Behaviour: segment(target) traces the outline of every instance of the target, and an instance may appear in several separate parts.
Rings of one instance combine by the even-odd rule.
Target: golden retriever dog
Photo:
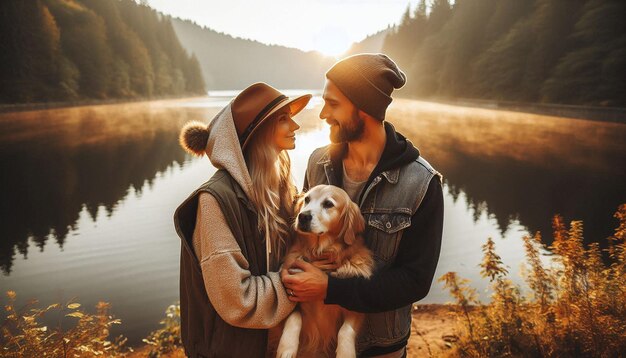
[[[360,233],[364,230],[365,224],[358,206],[352,202],[347,193],[340,188],[328,185],[317,185],[298,199],[295,212],[298,213],[295,222],[296,239],[285,258],[284,263],[285,267],[290,267],[295,260],[300,259],[311,262],[331,257],[334,261],[336,269],[329,272],[330,275],[341,278],[360,276],[367,278],[371,276],[374,264],[371,252],[365,245]],[[363,314],[350,311],[336,305],[326,305],[321,301],[299,303],[299,307],[286,319],[276,355],[281,358],[292,357],[356,357],[356,338],[363,319]]]

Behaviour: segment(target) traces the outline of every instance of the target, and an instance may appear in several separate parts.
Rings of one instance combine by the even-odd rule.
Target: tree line
[[[618,0],[456,0],[453,4],[448,0],[421,0],[413,11],[408,7],[400,23],[387,35],[383,48],[407,73],[409,80],[404,91],[410,96],[448,98],[470,98],[511,101],[616,106],[626,106],[626,23],[622,18],[626,11],[626,2]]]
[[[307,52],[298,49],[275,45],[269,45],[253,40],[234,37],[197,24],[191,21],[172,18],[171,22],[181,43],[186,50],[197,55],[208,88],[212,90],[240,90],[255,82],[266,82],[277,88],[290,89],[322,88],[324,83],[324,74],[336,60],[313,51]]]
[[[0,103],[15,103],[96,99],[149,97],[205,93],[205,85],[197,58],[193,55],[188,55],[179,42],[169,19],[163,17],[154,10],[131,0],[6,0],[0,6]]]

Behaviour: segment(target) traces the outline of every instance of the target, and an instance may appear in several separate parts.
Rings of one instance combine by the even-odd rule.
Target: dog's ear
[[[302,207],[304,199],[306,192],[299,192],[301,193],[297,193],[294,197],[294,213],[298,213]]]
[[[344,212],[342,216],[343,220],[343,225],[340,234],[346,244],[350,245],[354,244],[357,235],[361,234],[364,230],[365,224],[363,217],[357,204],[349,200],[345,207]]]
[[[303,205],[304,201],[305,192],[301,192],[303,193],[299,193],[294,196],[292,216],[290,220],[290,225],[294,225],[297,217]]]

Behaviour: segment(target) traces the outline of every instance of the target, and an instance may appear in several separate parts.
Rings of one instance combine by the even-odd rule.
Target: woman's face
[[[273,138],[274,145],[278,151],[283,150],[290,150],[295,148],[295,131],[299,129],[300,127],[292,118],[288,110],[282,110],[275,114],[275,118],[273,120],[277,121],[275,127]]]

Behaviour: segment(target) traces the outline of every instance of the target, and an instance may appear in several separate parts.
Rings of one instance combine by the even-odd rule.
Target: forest
[[[323,84],[323,74],[335,60],[315,52],[308,52],[231,37],[186,21],[163,15],[147,6],[145,1],[121,0],[6,0],[0,6],[0,103],[23,103],[96,99],[152,98],[204,94],[206,89],[240,89],[252,82],[265,81],[281,88],[318,88]],[[409,6],[397,26],[384,30],[363,41],[382,43],[382,51],[394,59],[407,74],[409,81],[399,94],[407,97],[440,100],[482,100],[523,103],[549,103],[612,107],[626,107],[626,23],[621,19],[626,11],[626,1],[615,0],[421,0],[414,9]],[[346,55],[359,48],[359,42]]]
[[[404,90],[405,95],[413,97],[447,99],[474,99],[542,103],[552,103],[622,107],[626,105],[626,24],[623,20],[626,4],[623,0],[455,0],[421,0],[413,11],[408,7],[399,24],[387,36],[382,49],[407,72],[409,80]]]
[[[55,101],[76,101],[89,99],[148,98],[205,93],[205,85],[197,58],[183,49],[169,20],[147,6],[128,0],[7,0],[0,5],[0,103],[25,103]]]

